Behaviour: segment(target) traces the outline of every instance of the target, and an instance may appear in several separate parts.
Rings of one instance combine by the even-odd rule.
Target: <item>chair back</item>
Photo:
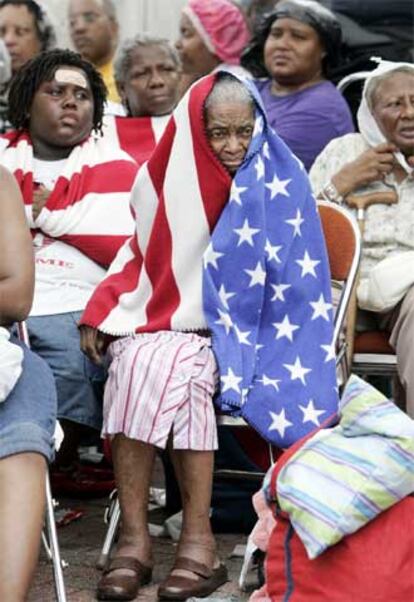
[[[371,74],[371,71],[358,71],[345,76],[338,82],[336,86],[338,90],[343,94],[348,87],[356,82],[364,82],[367,77]]]
[[[336,85],[337,89],[344,97],[350,109],[356,131],[359,129],[358,124],[357,115],[359,106],[360,106],[365,79],[370,75],[371,71],[366,70],[362,71],[357,71],[344,76]],[[375,69],[375,64],[373,64],[372,69]]]
[[[342,289],[334,320],[334,343],[338,344],[340,334],[356,282],[361,253],[361,238],[359,229],[355,219],[349,210],[337,204],[322,200],[317,202],[326,244],[332,280],[342,283]]]

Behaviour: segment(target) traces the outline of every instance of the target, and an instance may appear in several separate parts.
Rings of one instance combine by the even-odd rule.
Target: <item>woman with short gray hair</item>
[[[114,63],[114,73],[116,82],[118,86],[123,86],[128,79],[130,71],[134,64],[134,56],[135,52],[145,48],[157,46],[164,49],[178,71],[180,70],[180,62],[178,54],[176,50],[173,46],[166,38],[162,38],[145,34],[139,34],[131,38],[126,39],[120,46],[117,52]]]
[[[109,138],[114,137],[116,142],[140,165],[148,159],[161,135],[178,100],[178,86],[180,79],[180,65],[178,55],[168,40],[146,35],[139,35],[125,41],[119,49],[114,65],[114,73],[116,86],[127,116],[106,117],[106,134]]]

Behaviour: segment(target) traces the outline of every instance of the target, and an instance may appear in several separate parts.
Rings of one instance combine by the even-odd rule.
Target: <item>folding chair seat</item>
[[[397,372],[397,360],[394,349],[390,345],[388,339],[388,332],[379,331],[368,331],[357,334],[354,341],[354,352],[352,362],[352,371],[362,376],[370,374],[373,375],[381,375],[394,376]]]

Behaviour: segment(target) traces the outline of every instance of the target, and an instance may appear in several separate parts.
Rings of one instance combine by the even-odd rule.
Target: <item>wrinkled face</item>
[[[405,155],[409,156],[414,155],[414,73],[401,73],[393,74],[379,84],[374,94],[372,112],[382,132],[388,141],[394,143]]]
[[[69,11],[69,28],[71,37],[76,50],[86,59],[98,66],[102,65],[109,61],[111,57],[116,44],[118,27],[115,21],[106,14],[100,0],[70,0]]]
[[[311,26],[291,18],[279,18],[274,21],[272,25],[264,47],[264,61],[266,68],[270,75],[276,82],[296,84],[306,83],[322,72],[322,60],[325,53],[318,34]]]
[[[206,131],[209,142],[215,154],[223,165],[231,175],[235,174],[245,158],[254,130],[255,117],[253,108],[250,104],[238,102],[224,103],[218,103],[209,108],[206,113]]]
[[[180,36],[176,43],[176,47],[181,59],[182,65],[183,73],[188,74],[194,74],[200,76],[210,73],[221,61],[208,50],[203,41],[193,26],[189,18],[183,13],[180,20]]]
[[[131,54],[131,65],[125,83],[119,86],[122,102],[128,107],[131,117],[164,115],[170,113],[176,105],[178,98],[178,86],[180,75],[178,68],[167,49],[161,46],[138,47]]]
[[[10,55],[13,74],[17,71],[28,61],[41,52],[41,42],[38,36],[34,15],[30,12],[26,6],[22,5],[7,5],[0,9],[0,36],[4,41]]]
[[[70,66],[60,66],[56,70],[52,80],[41,83],[34,96],[30,111],[29,124],[29,130],[35,147],[41,145],[45,147],[72,148],[86,138],[91,132],[93,125],[94,103],[93,96],[88,79],[84,71]]]

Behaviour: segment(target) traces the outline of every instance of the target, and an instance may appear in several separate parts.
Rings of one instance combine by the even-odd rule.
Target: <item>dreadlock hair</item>
[[[29,13],[31,13],[33,16],[38,38],[40,42],[42,51],[49,50],[56,46],[56,37],[53,25],[45,9],[33,0],[0,0],[0,9],[1,9],[9,5],[20,6],[26,6]]]
[[[84,59],[77,53],[70,50],[55,49],[41,53],[26,63],[12,78],[9,93],[9,109],[8,118],[14,129],[27,129],[30,119],[30,112],[34,96],[40,86],[43,82],[52,80],[57,68],[64,66],[75,67],[84,71],[89,82],[94,101],[93,130],[102,134],[102,122],[105,102],[107,97],[107,90],[101,76],[92,64]]]

